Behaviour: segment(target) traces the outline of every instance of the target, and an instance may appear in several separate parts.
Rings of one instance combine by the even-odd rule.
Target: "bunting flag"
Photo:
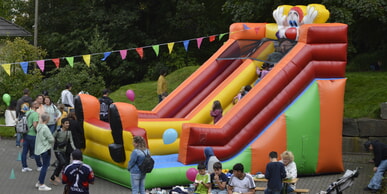
[[[209,41],[212,42],[215,40],[216,36],[214,35],[209,37]]]
[[[3,64],[2,66],[3,68],[10,77],[10,74],[11,64]]]
[[[127,54],[127,50],[120,50],[120,55],[122,60],[126,59]]]
[[[28,62],[21,62],[20,65],[25,74],[29,73],[28,72]]]
[[[188,51],[189,41],[190,40],[185,40],[184,42],[183,40],[184,47],[186,51]]]
[[[170,55],[172,51],[174,46],[174,42],[169,43],[166,45],[168,45],[169,53]]]
[[[228,33],[223,33],[219,35],[219,39],[220,41],[223,37],[224,36]]]
[[[104,52],[104,58],[103,58],[100,60],[105,61],[107,58],[108,57],[110,56],[111,52]]]
[[[200,50],[201,42],[202,44],[203,37],[199,38],[196,39],[197,43],[197,46]]]
[[[54,58],[56,59],[52,59],[52,60],[54,63],[57,69],[58,68],[59,68],[60,63],[60,59],[58,58]]]
[[[256,27],[255,30],[255,31],[257,35],[260,29],[260,27]]]
[[[244,31],[245,30],[249,30],[252,29],[245,24],[243,24]]]
[[[91,55],[84,55],[82,56],[84,61],[89,68],[90,66]]]
[[[149,46],[140,47],[136,48],[132,48],[107,52],[104,52],[104,57],[100,60],[104,61],[110,56],[112,52],[120,52],[122,60],[126,59],[128,50],[136,50],[136,51],[142,60],[144,56],[144,48],[152,47],[157,57],[160,52],[160,45],[167,45],[170,55],[173,50],[174,44],[177,43],[183,42],[185,50],[188,52],[188,48],[190,40],[196,40],[198,49],[200,49],[202,42],[204,38],[209,38],[209,41],[212,42],[216,40],[216,36],[219,36],[220,41],[226,33],[222,33],[224,34],[220,34],[203,37],[181,41],[172,42]],[[31,62],[36,62],[43,73],[45,66],[45,60],[51,60],[55,65],[58,69],[60,65],[60,59],[66,59],[70,66],[73,67],[74,65],[74,57],[78,57],[82,56],[87,66],[90,66],[91,55],[99,55],[102,53],[92,53],[94,54],[80,55],[69,57],[65,57],[50,59],[37,60],[35,61],[19,62],[7,64],[1,64],[6,71],[10,75],[10,71],[11,67],[10,65],[15,64],[20,64],[20,65],[26,75],[28,72],[28,64]],[[243,31],[251,29],[245,24],[243,24],[243,30],[235,31],[229,33],[230,34]],[[256,33],[258,33],[260,29],[259,28],[255,28]]]
[[[66,59],[71,67],[73,67],[74,63],[73,64],[74,60],[74,57],[66,57]]]
[[[38,60],[40,61],[36,61],[37,64],[41,71],[44,72],[45,65],[45,61],[43,60]]]
[[[159,54],[159,45],[153,45],[152,47],[157,57]]]
[[[144,53],[143,52],[143,48],[139,47],[141,48],[136,48],[136,50],[139,55],[141,59],[143,59]]]

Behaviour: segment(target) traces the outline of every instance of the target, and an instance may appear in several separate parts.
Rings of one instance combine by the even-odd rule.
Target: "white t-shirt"
[[[14,110],[6,110],[5,113],[5,122],[6,126],[15,126],[16,124],[16,111]]]
[[[74,102],[73,104],[74,99],[73,94],[67,89],[66,89],[62,91],[61,94],[61,99],[62,103],[61,101],[62,104],[66,104],[70,106],[70,107],[74,107]]]
[[[245,177],[241,180],[233,175],[230,177],[228,185],[232,186],[233,188],[233,192],[241,193],[245,193],[249,191],[249,189],[255,189],[255,183],[253,177],[249,174],[245,174]]]

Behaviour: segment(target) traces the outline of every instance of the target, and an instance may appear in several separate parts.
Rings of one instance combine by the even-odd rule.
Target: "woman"
[[[54,150],[55,155],[57,159],[58,163],[51,177],[50,176],[50,180],[55,186],[63,182],[59,179],[59,175],[62,170],[62,168],[69,164],[70,160],[70,154],[72,153],[66,152],[67,148],[67,146],[71,146],[73,151],[74,150],[76,149],[74,143],[72,136],[71,131],[68,130],[70,125],[69,118],[65,118],[61,120],[61,124],[62,128],[55,131],[53,135],[55,139]]]
[[[297,169],[296,164],[294,161],[294,156],[292,152],[290,151],[284,151],[281,155],[281,159],[283,159],[279,161],[282,162],[284,164],[286,173],[286,178],[288,179],[292,179],[297,178]],[[290,193],[294,191],[296,187],[296,186],[295,182],[294,184],[289,184],[288,188],[287,189],[287,193]]]
[[[134,148],[135,148],[132,153],[131,156],[130,160],[128,164],[128,171],[130,172],[131,176],[132,193],[135,194],[145,194],[145,180],[146,174],[141,172],[138,166],[143,162],[147,153],[150,154],[150,153],[146,146],[146,143],[143,137],[139,136],[134,136],[133,141]]]
[[[45,185],[44,182],[47,171],[48,168],[50,164],[51,152],[51,148],[53,145],[55,140],[46,124],[49,120],[49,118],[48,114],[44,113],[41,116],[41,121],[37,126],[37,131],[35,147],[35,154],[40,156],[43,162],[38,181],[35,186],[37,187],[39,191],[47,191],[51,190],[51,188]]]
[[[56,124],[59,118],[61,118],[62,113],[59,110],[52,102],[50,97],[48,96],[47,95],[44,99],[43,107],[44,107],[45,112],[49,115],[50,119],[47,124],[47,125],[51,132],[53,134],[56,129]]]

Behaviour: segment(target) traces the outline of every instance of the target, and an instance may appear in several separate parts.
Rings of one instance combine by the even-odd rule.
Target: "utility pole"
[[[38,0],[35,0],[35,11],[34,26],[34,46],[37,47],[38,39]]]

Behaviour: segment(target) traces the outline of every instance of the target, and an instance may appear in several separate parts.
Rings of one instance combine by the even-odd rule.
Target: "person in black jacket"
[[[367,141],[364,145],[365,149],[368,151],[372,151],[374,155],[374,163],[375,165],[374,169],[375,173],[373,177],[371,178],[370,182],[366,188],[363,190],[368,190],[374,193],[379,192],[377,191],[381,189],[382,185],[381,185],[385,171],[387,170],[387,145],[377,141]]]
[[[109,90],[108,89],[104,89],[102,93],[103,95],[100,99],[99,97],[100,107],[100,120],[107,122],[109,121],[108,116],[110,103],[111,104],[113,103],[113,101],[109,96],[108,98],[109,92]]]

